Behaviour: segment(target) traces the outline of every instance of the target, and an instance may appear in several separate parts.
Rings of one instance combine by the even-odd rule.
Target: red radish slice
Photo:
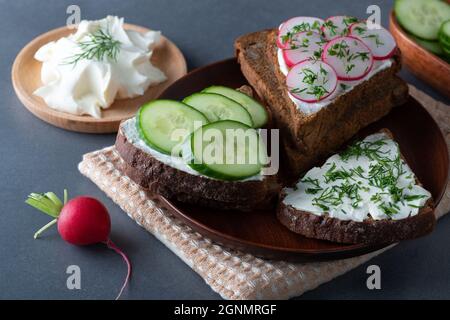
[[[350,34],[364,42],[368,46],[372,52],[374,59],[381,60],[389,58],[394,54],[397,46],[395,41],[391,33],[379,25],[374,24],[374,28],[369,29],[367,24],[364,22],[354,23],[350,28]]]
[[[348,35],[350,26],[358,21],[358,19],[354,17],[348,16],[333,16],[326,19],[323,24],[321,28],[324,35],[327,40],[332,40],[337,37],[344,36]]]
[[[357,38],[349,36],[344,37],[339,37],[327,43],[322,54],[322,60],[326,62],[332,66],[336,72],[338,79],[348,81],[361,79],[369,73],[373,65],[373,56],[370,50],[362,41]]]
[[[335,72],[331,66],[324,62],[319,60],[309,60],[298,63],[290,70],[286,77],[286,83],[290,94],[294,97],[302,101],[310,103],[317,102],[326,98],[334,92],[337,85],[337,77]]]
[[[291,47],[291,40],[292,36],[300,32],[313,31],[320,32],[320,28],[324,22],[322,19],[313,17],[295,17],[288,20],[281,25],[278,32],[277,41],[277,46],[281,49],[287,49]]]
[[[323,49],[323,47],[326,43],[319,33],[310,31],[308,32],[302,32],[297,34],[293,36],[292,40],[292,44],[294,44],[291,49],[287,49],[283,50],[283,57],[288,67],[291,67],[296,64],[302,61],[310,59],[320,59]]]

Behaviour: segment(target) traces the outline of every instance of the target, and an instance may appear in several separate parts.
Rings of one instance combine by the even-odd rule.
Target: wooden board
[[[409,37],[399,24],[393,11],[390,13],[390,31],[395,39],[402,54],[402,62],[414,75],[428,83],[443,94],[450,98],[450,64],[445,61],[438,56],[426,50]]]
[[[41,35],[34,39],[23,48],[15,59],[12,70],[12,82],[17,95],[26,108],[39,118],[58,127],[74,131],[92,133],[107,133],[116,132],[121,121],[132,117],[143,103],[158,97],[160,93],[178,79],[187,73],[186,62],[182,53],[171,41],[163,37],[155,48],[151,62],[165,73],[168,78],[165,82],[149,88],[143,96],[131,99],[116,100],[109,108],[102,111],[102,118],[98,119],[87,115],[83,116],[74,115],[54,110],[48,107],[42,98],[32,94],[42,84],[40,79],[41,63],[34,59],[35,52],[44,44],[75,32],[67,27],[61,27]],[[135,25],[125,24],[125,29],[134,30],[145,33],[148,29]]]
[[[260,211],[246,212],[214,210],[175,202],[159,197],[157,205],[165,208],[195,230],[204,235],[228,247],[234,248],[266,258],[302,261],[339,259],[358,255],[378,249],[386,245],[371,246],[362,244],[352,245],[347,245],[307,238],[290,231],[281,224],[277,219],[274,211]],[[378,131],[382,128],[387,128],[391,130],[407,161],[426,189],[431,192],[437,206],[444,192],[447,181],[449,165],[448,153],[446,143],[437,124],[423,106],[411,97],[406,104],[395,108],[390,114],[357,133],[362,137]],[[178,81],[162,93],[161,97],[179,100],[210,85],[223,85],[236,88],[247,83],[235,59],[230,59],[197,69]],[[281,159],[281,168],[283,168],[283,159]]]

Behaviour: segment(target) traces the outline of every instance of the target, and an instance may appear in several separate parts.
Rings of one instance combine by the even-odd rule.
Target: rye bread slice
[[[400,70],[400,54],[399,50],[393,57],[393,64],[355,87],[349,92],[342,95],[327,106],[310,115],[302,113],[288,96],[285,77],[280,70],[277,57],[276,36],[277,31],[273,29],[242,35],[235,42],[235,52],[242,71],[247,80],[270,110],[272,115],[273,126],[281,130],[283,148],[290,171],[295,178],[299,177],[300,173],[308,169],[321,159],[337,150],[349,139],[361,129],[383,117],[395,106],[405,102],[408,95],[408,89],[406,83],[394,75]]]
[[[435,226],[436,220],[434,213],[434,205],[431,197],[425,204],[424,207],[420,209],[417,215],[399,220],[383,219],[385,220],[376,220],[369,218],[361,222],[350,220],[342,220],[333,217],[329,217],[326,213],[320,216],[309,212],[299,210],[282,202],[286,195],[282,190],[277,210],[277,217],[282,224],[292,231],[300,234],[306,237],[342,243],[359,243],[374,244],[391,243],[423,236],[431,232]],[[393,139],[391,132],[384,128],[382,131]],[[421,185],[420,181],[416,179],[416,183]]]
[[[244,211],[273,209],[276,205],[276,201],[281,187],[278,183],[276,176],[264,176],[262,180],[232,181],[226,181],[209,178],[201,175],[193,175],[163,163],[128,140],[120,125],[115,146],[124,162],[122,170],[136,183],[152,192],[157,193],[169,199],[211,208],[226,210],[237,210]]]

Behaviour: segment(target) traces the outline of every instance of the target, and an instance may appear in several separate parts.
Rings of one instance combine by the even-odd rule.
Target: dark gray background
[[[322,17],[340,14],[347,14],[364,17],[368,4],[378,4],[382,9],[383,24],[387,26],[388,13],[393,1],[340,1],[334,0],[274,1],[185,0],[123,1],[0,0],[1,53],[0,58],[0,149],[1,158],[0,167],[0,298],[91,299],[110,299],[115,297],[127,270],[119,256],[101,246],[80,248],[66,244],[59,238],[56,229],[49,230],[41,240],[33,240],[33,232],[49,221],[49,217],[22,203],[30,191],[55,191],[60,194],[66,186],[71,196],[89,194],[103,201],[108,208],[112,218],[112,239],[127,252],[134,265],[132,280],[122,298],[177,299],[214,299],[219,298],[199,276],[155,238],[134,223],[92,183],[78,172],[77,167],[82,154],[113,144],[115,135],[93,135],[68,132],[49,125],[36,118],[24,108],[16,97],[11,84],[10,71],[15,56],[24,45],[38,35],[66,23],[66,6],[76,3],[81,7],[83,19],[98,19],[110,14],[123,16],[128,22],[160,30],[177,44],[185,55],[190,69],[232,56],[232,42],[238,35],[264,28],[277,26],[282,20],[295,15],[310,15]],[[441,220],[432,235],[413,241],[405,242],[369,263],[380,265],[382,272],[382,290],[370,291],[365,287],[367,264],[303,296],[307,299],[398,298],[420,299],[437,298],[450,298],[450,248],[449,237],[450,217]],[[72,264],[80,265],[82,272],[82,289],[70,291],[66,287],[66,267]],[[450,102],[428,86],[411,75],[407,70],[402,70],[402,77],[438,99]]]

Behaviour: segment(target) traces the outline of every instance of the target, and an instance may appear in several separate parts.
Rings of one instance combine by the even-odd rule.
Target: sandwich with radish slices
[[[333,153],[361,129],[383,117],[394,107],[404,103],[409,95],[406,83],[396,76],[400,68],[400,53],[391,34],[381,26],[348,16],[335,16],[324,19],[312,17],[294,17],[284,22],[277,28],[243,35],[235,41],[236,56],[243,72],[248,81],[271,111],[275,128],[280,128],[284,152],[292,178],[298,178],[301,173],[309,169],[319,160]]]

